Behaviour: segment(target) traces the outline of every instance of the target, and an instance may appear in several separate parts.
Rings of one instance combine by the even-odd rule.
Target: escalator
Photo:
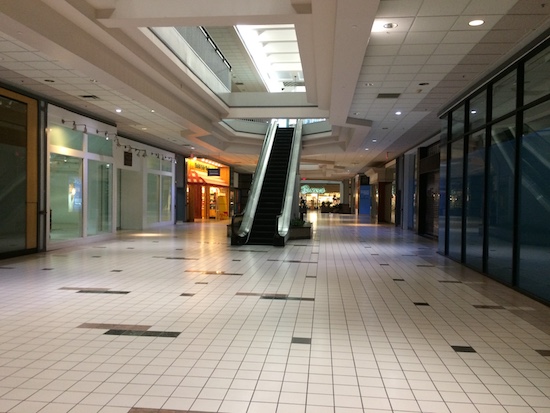
[[[275,236],[277,231],[277,216],[281,213],[284,197],[289,159],[291,152],[294,128],[277,128],[271,153],[268,162],[263,186],[260,195],[256,212],[248,240],[247,244],[258,245],[273,245]]]
[[[297,204],[296,199],[299,186],[299,162],[301,147],[302,121],[298,120],[296,127],[284,128],[279,128],[275,118],[268,129],[261,151],[244,212],[233,216],[231,226],[231,245],[238,245],[250,244],[255,245],[267,245],[284,246],[288,238],[291,216],[297,212]]]

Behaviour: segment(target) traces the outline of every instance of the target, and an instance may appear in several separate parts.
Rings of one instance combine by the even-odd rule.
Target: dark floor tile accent
[[[294,244],[293,246],[307,247],[309,245],[305,244]]]
[[[238,259],[234,259],[231,261],[235,261],[239,262],[242,260]]]
[[[180,296],[193,296],[196,294],[192,293],[184,293],[180,294]]]
[[[89,293],[108,294],[118,294],[122,295],[129,294],[129,291],[125,291],[105,290],[99,290],[88,289],[84,290],[78,290],[77,293]]]
[[[76,328],[80,328],[98,329],[117,330],[123,330],[142,331],[146,331],[153,326],[145,325],[139,325],[119,324],[97,323],[83,323]]]
[[[550,357],[550,350],[534,350],[542,356],[546,357]]]
[[[241,296],[259,296],[263,295],[261,293],[245,292],[237,292],[236,295]]]
[[[315,298],[307,297],[288,297],[285,299],[289,300],[294,301],[315,301]]]
[[[271,262],[279,261],[281,260],[275,259],[267,259],[267,261],[273,261]]]
[[[312,264],[316,264],[319,262],[309,261],[292,260],[286,260],[283,262],[296,263],[305,263]]]
[[[198,260],[198,258],[179,257],[178,257],[157,257],[160,258],[164,258],[170,260]]]
[[[506,309],[502,306],[498,305],[473,305],[473,307],[480,309]]]
[[[400,278],[395,278],[397,279],[393,279],[393,281],[398,281],[396,282],[405,281],[404,279]]]
[[[387,263],[380,263],[380,266],[389,266],[389,264]]]
[[[424,302],[414,302],[414,305],[419,306],[431,306],[428,303]]]
[[[195,282],[195,284],[199,284],[204,285],[208,284],[208,282]]]
[[[402,254],[402,256],[416,256],[416,254]]]
[[[318,252],[311,252],[312,256],[314,254],[318,255],[320,253]]]
[[[178,337],[181,333],[180,332],[158,331],[151,331],[129,330],[111,329],[104,333],[106,335],[136,336],[159,337],[169,337],[174,338]]]
[[[477,352],[471,347],[469,346],[451,346],[454,351],[456,352],[475,353]]]
[[[124,270],[111,270],[111,272],[121,272]]]
[[[136,249],[133,247],[128,247],[125,249]]]
[[[262,294],[261,297],[263,299],[267,299],[282,300],[286,300],[288,297],[288,295],[286,294]]]
[[[16,267],[11,267],[4,266],[0,267],[0,269],[13,269]]]
[[[317,276],[307,276],[304,278],[317,278]]]
[[[417,267],[434,267],[434,265],[428,264],[417,264]]]
[[[182,248],[177,248],[174,250],[178,251],[182,251],[184,249]]]
[[[101,258],[101,256],[93,256],[90,258]]]
[[[462,281],[454,280],[439,280],[440,283],[462,283]]]
[[[46,271],[53,270],[53,268],[43,268],[42,270]]]
[[[92,248],[97,248],[104,249],[108,247],[104,246],[95,246]]]
[[[199,273],[203,274],[214,275],[226,275],[237,276],[241,276],[244,274],[240,273],[234,273],[222,271],[215,271],[195,270],[185,270],[185,272]]]
[[[373,248],[370,246],[365,246],[365,248]]]
[[[292,337],[292,339],[291,343],[294,344],[311,344],[311,338],[296,337]]]

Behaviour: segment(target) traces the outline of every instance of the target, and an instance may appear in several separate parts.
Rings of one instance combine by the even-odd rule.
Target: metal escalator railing
[[[248,238],[251,230],[264,180],[268,162],[272,149],[277,128],[277,120],[273,119],[267,131],[265,139],[260,153],[256,169],[249,194],[248,201],[243,213],[235,215],[232,219],[231,228],[231,245],[241,245],[246,244]]]
[[[277,233],[274,241],[274,245],[284,246],[288,238],[290,222],[297,203],[297,178],[299,170],[301,149],[302,129],[302,121],[299,119],[294,129],[291,153],[290,152],[289,163],[285,184],[283,204],[281,214],[277,216]]]

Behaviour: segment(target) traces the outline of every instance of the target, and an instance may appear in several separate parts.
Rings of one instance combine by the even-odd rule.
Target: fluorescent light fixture
[[[403,113],[400,111],[395,112],[396,115],[400,115]]]

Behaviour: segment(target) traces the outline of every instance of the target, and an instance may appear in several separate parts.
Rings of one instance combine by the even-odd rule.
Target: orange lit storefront
[[[226,166],[207,159],[186,158],[187,182],[187,213],[188,221],[193,221],[199,219],[203,219],[224,220],[229,219],[229,198],[230,168]]]

